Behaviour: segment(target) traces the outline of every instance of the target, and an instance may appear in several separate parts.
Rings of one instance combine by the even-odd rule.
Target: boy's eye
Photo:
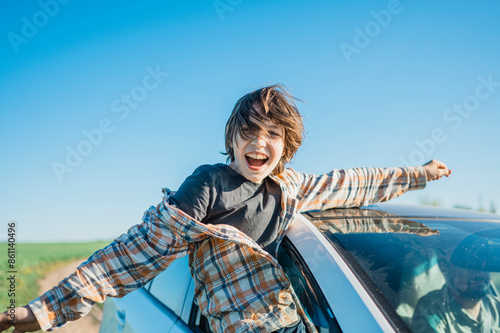
[[[281,137],[281,133],[279,133],[276,131],[270,131],[268,132],[271,137]]]

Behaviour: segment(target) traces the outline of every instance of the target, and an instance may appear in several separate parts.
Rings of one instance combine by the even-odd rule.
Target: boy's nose
[[[252,138],[252,143],[254,146],[261,147],[265,146],[266,143],[265,138],[263,134],[257,134],[259,135],[254,135],[253,140]]]

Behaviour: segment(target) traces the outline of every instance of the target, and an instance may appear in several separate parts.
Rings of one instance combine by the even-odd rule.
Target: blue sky
[[[425,199],[439,200],[442,205],[490,206],[492,202],[500,209],[498,165],[500,153],[500,66],[498,1],[443,1],[256,1],[240,0],[108,2],[40,0],[2,3],[1,19],[0,142],[0,218],[5,228],[0,233],[5,240],[8,221],[17,221],[17,241],[31,242],[112,239],[141,221],[143,211],[161,201],[161,187],[176,189],[199,164],[225,162],[223,134],[225,122],[238,98],[252,90],[271,83],[284,83],[294,95],[305,102],[298,105],[305,119],[307,137],[290,167],[309,173],[321,173],[336,169],[363,166],[394,166],[420,164],[434,157],[445,162],[454,171],[451,178],[429,183],[425,190],[406,194],[394,202],[416,204]]]

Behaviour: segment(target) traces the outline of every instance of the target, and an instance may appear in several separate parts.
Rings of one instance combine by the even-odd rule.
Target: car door
[[[122,298],[110,298],[105,302],[103,318],[99,333],[126,333],[157,332],[192,332],[184,322],[183,318],[189,318],[194,292],[188,266],[188,256],[173,261],[169,268],[160,274],[144,287],[129,294]]]
[[[278,261],[283,268],[295,291],[307,316],[314,324],[319,333],[341,332],[333,313],[325,297],[316,282],[311,272],[302,258],[289,239],[285,237],[280,247],[278,254]]]

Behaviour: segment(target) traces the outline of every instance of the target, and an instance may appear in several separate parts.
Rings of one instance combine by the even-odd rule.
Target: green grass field
[[[3,257],[0,261],[0,269],[2,273],[0,280],[0,300],[1,312],[5,311],[13,298],[15,299],[16,306],[22,306],[39,295],[39,291],[37,281],[50,271],[61,267],[71,261],[78,259],[87,259],[91,254],[109,244],[109,241],[102,241],[98,242],[74,243],[15,243],[15,276],[16,280],[15,289],[15,297],[9,297],[10,282],[6,279],[12,274],[6,272],[11,271],[8,262],[8,243],[0,243],[0,258]]]

